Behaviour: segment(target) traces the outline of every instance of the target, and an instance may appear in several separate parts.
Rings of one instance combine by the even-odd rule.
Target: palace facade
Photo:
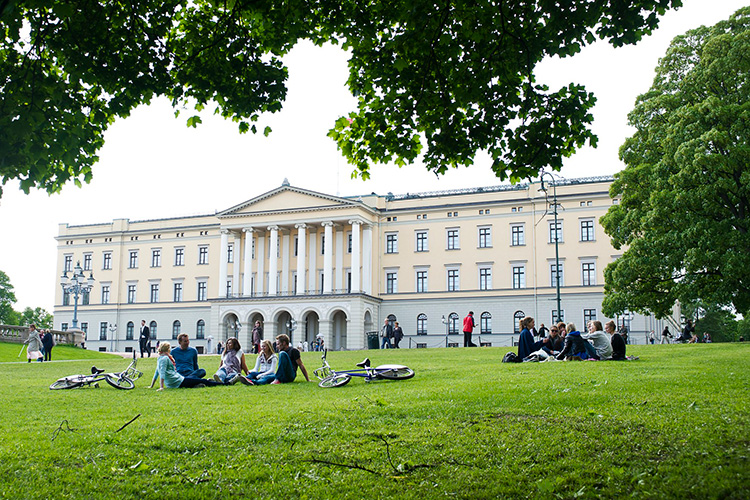
[[[145,320],[158,340],[174,339],[181,332],[190,334],[192,344],[204,351],[210,337],[215,344],[235,335],[246,346],[255,320],[263,321],[265,339],[287,332],[294,343],[311,342],[320,334],[331,349],[359,349],[367,346],[367,334],[378,330],[386,318],[399,321],[407,337],[401,347],[427,347],[451,345],[460,341],[462,318],[472,309],[478,326],[475,332],[484,344],[510,345],[521,317],[529,315],[548,325],[555,320],[557,265],[559,261],[562,317],[582,327],[590,319],[606,320],[601,313],[605,266],[618,257],[598,221],[614,202],[608,195],[612,177],[557,180],[558,222],[555,226],[551,185],[544,192],[538,182],[439,192],[338,197],[291,186],[285,179],[282,186],[216,214],[140,221],[117,219],[107,223],[87,225],[59,224],[57,276],[80,264],[87,276],[93,271],[95,287],[79,301],[78,316],[89,349],[121,351],[137,349],[140,321]],[[74,300],[58,287],[54,309],[55,327],[65,331],[72,323]],[[652,318],[627,314],[618,321],[627,323],[636,342],[638,332],[660,331],[661,324]],[[560,255],[556,260],[556,234]]]

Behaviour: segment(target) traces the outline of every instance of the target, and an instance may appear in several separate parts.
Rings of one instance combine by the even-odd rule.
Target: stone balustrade
[[[28,337],[29,328],[25,326],[3,325],[0,324],[0,341],[4,342],[19,343],[23,343]],[[50,330],[56,345],[65,344],[70,345],[79,346],[83,343],[85,336],[84,332],[80,330],[70,330],[64,331]]]

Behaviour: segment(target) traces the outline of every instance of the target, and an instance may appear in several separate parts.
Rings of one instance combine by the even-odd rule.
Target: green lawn
[[[77,348],[67,345],[56,345],[52,351],[52,357],[54,361],[71,360],[100,359],[121,359],[119,356],[105,353]],[[25,348],[19,357],[22,346],[21,344],[14,343],[0,342],[0,363],[9,362],[27,362]]]
[[[0,450],[0,498],[173,498],[178,499],[231,498],[325,499],[330,498],[654,498],[749,498],[750,492],[749,436],[750,344],[628,346],[641,360],[632,362],[567,362],[511,365],[499,363],[507,348],[410,350],[328,353],[333,368],[349,368],[368,354],[374,364],[404,363],[417,371],[410,381],[365,383],[355,378],[346,387],[325,390],[299,380],[293,384],[258,387],[238,386],[157,392],[147,389],[155,364],[154,357],[138,365],[146,374],[131,392],[107,387],[52,392],[46,387],[59,376],[88,371],[91,361],[36,364],[0,364],[0,394],[4,406]],[[127,359],[97,360],[97,365],[110,371],[125,367]],[[320,364],[316,352],[302,355],[310,372]],[[219,357],[200,358],[211,373]],[[119,428],[140,413],[137,419],[118,433]]]

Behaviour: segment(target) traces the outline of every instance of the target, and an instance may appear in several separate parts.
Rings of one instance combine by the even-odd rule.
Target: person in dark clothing
[[[539,350],[547,344],[547,339],[541,340],[535,343],[531,330],[534,326],[534,319],[530,317],[524,317],[520,322],[520,326],[522,329],[519,338],[518,357],[521,361],[533,352]]]
[[[146,324],[145,320],[142,320],[140,330],[139,337],[139,341],[140,353],[142,359],[145,351],[150,358],[150,350],[149,346],[150,336],[150,329]]]
[[[626,345],[624,340],[620,334],[616,332],[616,327],[614,321],[609,321],[605,326],[605,331],[611,335],[611,339],[612,349],[613,350],[611,360],[626,360]]]
[[[383,326],[380,333],[382,339],[381,344],[381,350],[386,348],[391,349],[392,347],[391,340],[394,334],[393,331],[393,327],[388,319],[386,318]]]
[[[44,350],[44,361],[51,361],[51,352],[55,344],[51,331],[47,329],[42,337],[42,343]]]
[[[688,319],[684,328],[683,329],[681,337],[677,340],[686,342],[690,342],[695,332],[695,328],[692,323],[692,319]]]
[[[393,335],[393,339],[394,343],[393,348],[397,348],[396,349],[400,348],[399,345],[400,341],[402,340],[404,336],[403,331],[398,322],[394,322]]]
[[[549,331],[542,322],[538,331],[538,335],[540,338],[541,339],[546,337]]]
[[[549,349],[552,351],[561,351],[564,347],[564,339],[559,333],[558,327],[553,324],[549,331],[547,347]]]
[[[573,323],[568,323],[566,329],[568,333],[565,338],[565,342],[563,350],[558,355],[556,359],[559,360],[563,360],[567,357],[577,356],[581,359],[587,359],[596,356],[596,352],[592,345],[582,338],[580,332],[578,331]],[[595,356],[589,356],[592,351]]]

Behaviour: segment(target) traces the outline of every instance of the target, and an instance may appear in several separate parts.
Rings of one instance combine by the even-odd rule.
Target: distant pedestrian
[[[668,344],[670,343],[670,339],[672,336],[668,328],[668,326],[665,326],[661,336],[661,344]]]
[[[541,323],[538,331],[538,335],[540,339],[542,339],[546,337],[549,331],[545,326],[544,323]]]
[[[52,360],[51,356],[51,352],[55,344],[53,336],[50,330],[48,328],[42,337],[42,342],[44,349],[44,361],[50,361]]]
[[[146,324],[145,320],[142,320],[139,335],[139,339],[140,355],[142,359],[145,352],[150,358],[150,350],[149,346],[150,336],[150,329]]]
[[[41,351],[43,347],[42,341],[38,331],[37,330],[35,324],[31,324],[29,328],[29,334],[27,340],[22,343],[27,345],[27,359],[29,363],[33,360],[41,362],[43,361],[43,354]]]
[[[393,347],[397,349],[400,348],[399,345],[400,341],[402,340],[404,336],[402,328],[400,327],[398,322],[395,322],[393,330],[394,339],[394,343]]]
[[[391,340],[393,337],[393,328],[388,319],[386,318],[383,326],[380,333],[381,339],[381,349],[389,348],[388,349],[392,348]]]
[[[649,335],[649,340],[652,345],[655,343],[655,334],[653,330],[652,330]]]
[[[477,347],[472,341],[472,336],[473,330],[476,325],[473,315],[473,311],[469,311],[468,315],[464,318],[463,323],[463,328],[464,340],[463,347]]]
[[[256,320],[252,333],[253,354],[260,354],[260,345],[263,338],[263,330],[260,320]]]

